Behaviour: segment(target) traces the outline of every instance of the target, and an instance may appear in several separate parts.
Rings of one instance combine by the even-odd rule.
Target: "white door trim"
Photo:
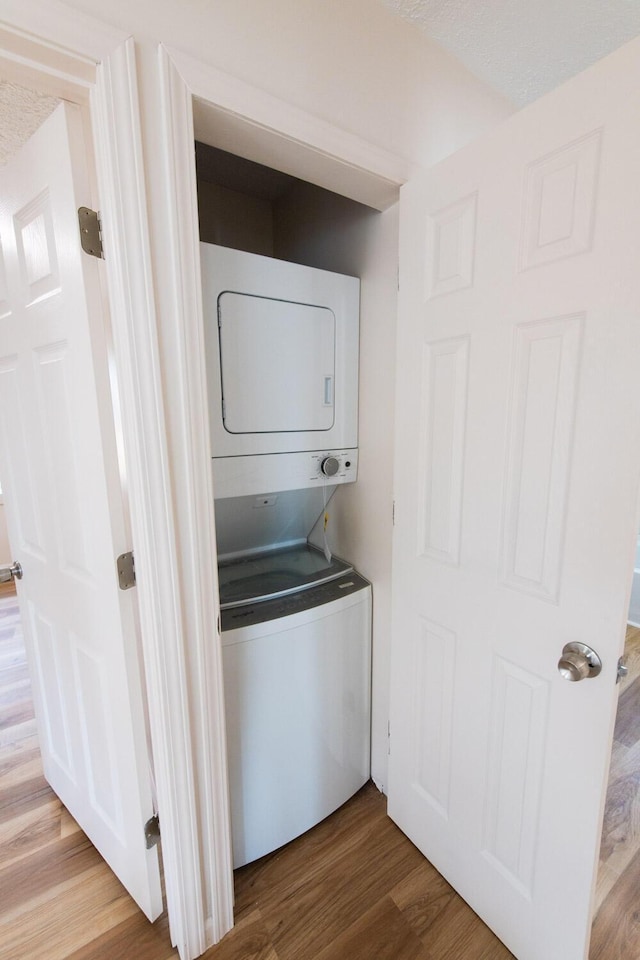
[[[161,825],[166,888],[172,937],[184,960],[198,956],[233,926],[230,854],[226,837],[229,830],[226,788],[211,796],[210,784],[226,783],[226,757],[224,753],[224,776],[209,767],[209,756],[219,756],[215,742],[209,743],[208,731],[221,730],[219,739],[224,752],[224,728],[216,711],[208,709],[208,653],[212,651],[217,611],[213,608],[216,591],[215,565],[204,566],[213,539],[204,520],[210,497],[190,519],[190,534],[205,530],[197,564],[191,567],[191,551],[181,539],[173,504],[180,495],[171,480],[171,454],[167,446],[166,399],[161,378],[157,322],[153,299],[145,187],[141,175],[142,159],[133,44],[131,39],[98,67],[95,136],[101,177],[107,262],[113,262],[114,337],[121,396],[124,439],[131,503],[150,720]],[[205,609],[195,624],[187,608],[186,583],[203,602]],[[208,884],[210,857],[227,866],[225,882]],[[194,578],[182,579],[188,568],[201,572],[200,590]],[[218,826],[222,840],[212,836],[211,823]],[[210,683],[218,696],[216,677],[213,672]],[[109,250],[108,237],[113,236],[113,249]]]
[[[175,522],[159,355],[149,243],[133,40],[60,4],[38,0],[16,3],[10,0],[3,14],[5,21],[0,30],[0,57],[13,66],[18,83],[30,76],[40,89],[86,103],[89,94],[107,257],[108,288],[127,474],[127,491],[136,556],[140,620],[159,811],[161,815],[166,888],[172,938],[183,960],[195,958],[232,926],[230,864],[220,892],[214,890],[215,915],[208,910],[208,871],[201,862],[201,851],[222,864],[229,860],[228,819],[226,812],[226,776],[216,786],[217,810],[197,803],[196,744],[202,752],[202,699],[212,700],[210,688],[221,698],[207,672],[194,675],[181,591],[175,573],[180,550]],[[213,710],[212,727],[225,749],[220,707]],[[212,821],[217,825],[220,844],[212,848],[200,841],[210,839]],[[215,615],[209,611],[200,628],[215,623]],[[216,581],[211,574],[207,596],[212,597]]]
[[[170,46],[165,46],[166,53],[194,100],[193,113],[198,139],[299,177],[303,168],[305,180],[383,211],[398,201],[399,187],[409,179],[413,168],[406,160],[241,80],[200,61]]]
[[[160,319],[166,404],[170,415],[170,455],[174,473],[176,514],[182,546],[181,557],[182,569],[176,573],[189,588],[184,609],[190,624],[190,658],[193,682],[200,677],[200,738],[196,764],[201,808],[210,812],[210,822],[202,821],[202,846],[212,854],[202,865],[207,889],[212,890],[211,933],[214,943],[232,924],[233,882],[228,846],[230,836],[221,650],[216,624],[218,613],[212,477],[204,342],[194,141],[194,109],[200,97],[204,109],[220,107],[217,118],[228,111],[236,120],[235,132],[250,127],[254,138],[250,159],[257,160],[261,143],[279,141],[279,160],[291,160],[290,173],[308,178],[309,165],[322,157],[324,185],[345,188],[344,170],[352,171],[346,189],[359,181],[363,193],[387,204],[397,201],[399,188],[410,172],[404,161],[267,95],[229,76],[163,46],[159,50],[161,114],[155,136],[169,150],[167,161],[151,192],[162,205],[163,263]],[[367,168],[368,148],[372,159]]]
[[[203,888],[210,895],[204,920],[207,933],[205,948],[218,941],[233,925],[233,884],[221,645],[219,634],[217,564],[206,379],[203,317],[202,313],[193,129],[190,95],[182,79],[160,47],[159,54],[162,141],[167,152],[161,195],[165,228],[163,259],[166,268],[162,288],[161,335],[164,341],[165,398],[170,415],[169,437],[180,550],[180,569],[173,574],[182,584],[184,617],[189,639],[188,667],[196,712],[192,714],[194,768],[201,812],[199,837]]]

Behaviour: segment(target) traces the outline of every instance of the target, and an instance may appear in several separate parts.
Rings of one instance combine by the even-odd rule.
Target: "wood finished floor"
[[[601,844],[596,901],[596,914],[594,922],[590,960],[634,960],[640,956],[640,628],[628,627],[625,648],[628,675],[621,683]]]
[[[350,802],[308,834],[279,851],[236,872],[236,927],[223,941],[205,954],[205,960],[510,960],[512,956],[386,816],[386,800],[370,783]],[[149,924],[45,782],[41,767],[16,600],[0,594],[0,960],[168,960],[177,956],[170,943],[166,917]],[[602,846],[604,876],[600,888],[603,903],[595,923],[591,960],[637,960],[640,950],[640,777],[632,759],[640,752],[640,709],[636,679],[640,677],[640,630],[636,630],[632,645],[632,672],[621,694],[610,794]]]

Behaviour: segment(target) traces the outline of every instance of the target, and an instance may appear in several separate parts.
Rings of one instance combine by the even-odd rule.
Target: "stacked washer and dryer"
[[[368,780],[370,768],[371,587],[348,563],[332,556],[327,539],[328,503],[339,485],[357,480],[357,421],[359,318],[359,283],[358,279],[202,242],[201,255],[219,576],[234,868],[253,861],[298,836],[338,808]]]

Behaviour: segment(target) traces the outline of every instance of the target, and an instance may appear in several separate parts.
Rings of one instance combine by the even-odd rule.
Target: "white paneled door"
[[[45,777],[149,918],[153,920],[162,910],[157,850],[146,850],[143,825],[153,812],[132,596],[119,590],[115,557],[127,548],[108,371],[103,305],[99,283],[99,262],[80,250],[77,208],[89,204],[86,157],[79,109],[62,103],[14,159],[3,168],[0,183],[0,473],[6,498],[10,543],[25,573],[18,590],[31,673]]]
[[[520,960],[582,960],[587,956],[592,892],[617,696],[616,671],[623,644],[636,530],[640,448],[640,46],[635,41],[402,189],[401,260],[394,573],[394,613],[389,814]],[[585,642],[603,658],[600,676],[569,682],[557,668],[568,642]]]

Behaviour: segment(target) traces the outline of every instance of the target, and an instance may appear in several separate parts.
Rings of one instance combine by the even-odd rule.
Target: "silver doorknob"
[[[23,574],[23,570],[19,562],[15,562],[9,566],[0,567],[0,583],[10,582],[16,579],[22,579]]]
[[[601,671],[602,663],[597,653],[585,644],[578,642],[572,642],[565,645],[558,663],[558,671],[563,678],[570,681],[577,681],[597,676]]]

